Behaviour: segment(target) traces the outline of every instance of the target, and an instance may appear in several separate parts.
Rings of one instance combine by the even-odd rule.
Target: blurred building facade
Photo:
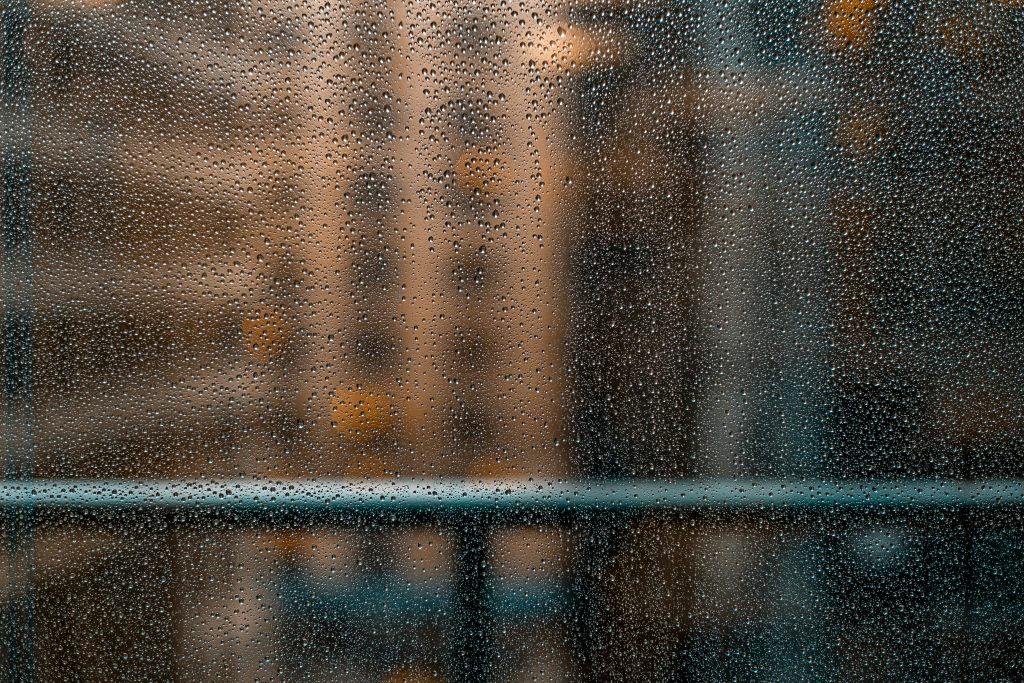
[[[1014,105],[1021,29],[1018,3],[937,3],[935,11],[879,0],[793,1],[770,6],[713,2],[514,3],[39,1],[27,43],[34,84],[35,476],[59,478],[427,478],[1019,476],[1020,392],[1020,143]],[[967,630],[960,587],[942,577],[989,561],[991,546],[1021,547],[997,528],[973,545],[930,528],[902,531],[881,524],[830,535],[738,523],[701,528],[660,520],[608,531],[517,528],[494,536],[490,553],[499,590],[542,597],[500,618],[500,680],[566,679],[578,648],[591,648],[591,680],[796,679],[821,677],[828,666],[858,678],[893,665],[908,679],[961,669],[954,653],[965,638],[986,639],[994,676],[1015,639]],[[146,532],[131,527],[38,532],[40,677],[227,680],[428,680],[447,671],[444,617],[429,614],[452,584],[452,541],[439,529],[243,531],[225,528]],[[575,628],[558,607],[570,572],[596,603]],[[910,614],[871,626],[862,617],[888,601]],[[876,654],[885,640],[898,643],[889,659]]]

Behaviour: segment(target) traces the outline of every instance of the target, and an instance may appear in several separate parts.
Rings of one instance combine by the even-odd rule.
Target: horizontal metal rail
[[[608,548],[597,536],[618,526],[600,523],[603,514],[624,515],[645,513],[791,515],[817,520],[822,513],[896,515],[906,512],[1020,512],[1024,504],[1024,479],[971,481],[937,480],[868,481],[816,480],[596,480],[592,481],[326,480],[219,480],[136,481],[60,480],[10,481],[0,483],[0,508],[12,512],[29,509],[33,514],[72,522],[94,513],[118,523],[126,514],[159,514],[187,524],[199,518],[229,519],[243,524],[320,521],[343,524],[440,522],[455,531],[453,582],[424,594],[400,584],[379,584],[372,594],[341,590],[320,590],[296,577],[280,593],[292,613],[342,619],[355,612],[383,621],[408,623],[423,615],[447,622],[451,679],[471,683],[491,683],[495,678],[496,640],[502,619],[525,620],[562,613],[572,627],[574,662],[582,680],[598,680],[589,673],[594,651],[596,570]],[[569,521],[581,534],[579,556],[582,560],[566,584],[535,594],[518,585],[512,588],[519,602],[508,606],[509,594],[489,578],[488,549],[491,529],[500,524],[525,524],[550,518]],[[32,627],[27,624],[26,642],[34,643]],[[18,680],[32,681],[32,666]],[[957,513],[952,520],[969,523],[969,518]]]
[[[0,484],[0,509],[26,508],[89,511],[128,511],[135,510],[264,516],[286,513],[343,518],[351,515],[434,516],[458,515],[509,516],[525,513],[558,513],[581,514],[612,512],[674,511],[700,513],[723,511],[750,512],[861,512],[947,508],[997,509],[1024,506],[1024,479],[964,481],[948,480],[845,481],[841,480],[654,480],[536,481],[382,480],[257,480],[57,480],[7,481]]]

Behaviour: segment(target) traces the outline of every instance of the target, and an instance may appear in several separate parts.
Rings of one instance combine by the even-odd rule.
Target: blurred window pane
[[[8,0],[0,7],[2,218],[4,529],[0,669],[9,680],[537,681],[1017,680],[1024,646],[1024,334],[1024,58],[1024,3],[1020,0],[541,0],[420,3],[398,0]]]

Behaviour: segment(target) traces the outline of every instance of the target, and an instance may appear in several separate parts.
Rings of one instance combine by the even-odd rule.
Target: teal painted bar
[[[378,513],[443,515],[457,513],[581,512],[674,510],[699,512],[728,511],[864,511],[915,508],[999,508],[1024,505],[1024,479],[961,482],[948,480],[860,481],[770,480],[590,481],[538,482],[522,481],[475,482],[452,480],[394,480],[373,482],[344,480],[295,480],[274,482],[250,480],[188,481],[143,481],[45,480],[0,483],[0,508],[36,507],[75,510],[160,510],[164,511],[344,514]]]

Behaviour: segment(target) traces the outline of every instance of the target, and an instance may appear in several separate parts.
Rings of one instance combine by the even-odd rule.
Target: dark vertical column
[[[576,541],[574,549],[573,570],[569,587],[568,621],[567,629],[572,649],[572,671],[571,680],[580,683],[595,683],[603,678],[598,656],[608,645],[602,642],[602,625],[608,624],[608,616],[601,593],[602,585],[610,560],[616,555],[621,539],[621,531],[624,520],[614,515],[600,515],[595,517],[584,513],[574,522],[573,531]]]
[[[488,683],[493,680],[494,630],[488,602],[489,528],[483,520],[466,519],[459,529],[455,571],[455,590],[451,645],[451,680],[460,683]]]
[[[984,650],[985,644],[977,637],[976,620],[976,598],[978,579],[978,557],[976,542],[979,530],[975,511],[969,505],[962,505],[956,513],[956,520],[960,529],[959,535],[954,529],[951,540],[953,547],[959,546],[959,561],[962,604],[961,623],[959,631],[959,638],[961,649],[960,662],[962,681],[974,681],[981,680],[977,660],[977,653]],[[968,481],[975,480],[978,476],[977,458],[973,448],[968,447],[963,450],[960,462],[960,479]]]
[[[25,35],[30,19],[30,9],[26,0],[8,0],[0,19],[3,40],[1,93],[4,124],[2,147],[3,184],[2,199],[3,270],[4,399],[4,426],[6,445],[6,479],[26,480],[32,477],[32,333],[31,267],[32,253],[31,178],[32,144],[30,115],[31,101],[31,79],[25,52]],[[8,513],[6,537],[9,567],[10,586],[6,633],[9,658],[8,675],[12,681],[29,681],[35,678],[33,568],[33,511],[26,507]]]

